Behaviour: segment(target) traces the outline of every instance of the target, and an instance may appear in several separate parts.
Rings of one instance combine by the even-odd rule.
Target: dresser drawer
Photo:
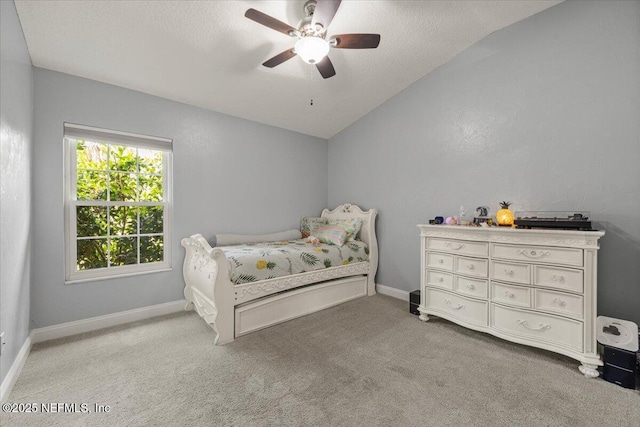
[[[458,256],[456,259],[454,270],[456,273],[485,278],[488,276],[488,260],[486,259],[470,258]]]
[[[427,238],[427,248],[430,249],[444,251],[464,255],[478,256],[487,257],[489,252],[489,247],[487,242],[480,242],[434,238]]]
[[[460,293],[474,297],[486,299],[488,294],[488,281],[486,280],[473,279],[461,276],[456,276],[455,283],[455,290]]]
[[[426,257],[426,265],[431,268],[444,269],[442,270],[453,271],[453,264],[454,256],[449,254],[434,252],[427,252]]]
[[[502,281],[525,284],[531,284],[531,265],[527,264],[512,263],[499,261],[491,261],[491,278]]]
[[[493,243],[491,247],[492,258],[498,258],[510,260],[539,262],[577,266],[583,266],[583,253],[582,249],[533,246],[498,244]]]
[[[491,313],[490,318],[491,326],[504,333],[538,342],[545,342],[556,345],[566,347],[581,352],[583,351],[583,326],[582,322],[546,314],[532,312],[515,308],[501,306],[496,304],[491,304]]]
[[[432,286],[450,290],[453,290],[453,274],[441,272],[437,271],[427,270],[426,275],[426,286]]]
[[[581,270],[540,265],[534,267],[534,284],[538,286],[556,288],[564,290],[568,290],[583,293],[583,271]]]
[[[491,282],[491,297],[492,301],[504,303],[509,305],[525,307],[531,307],[531,289],[527,287],[516,286],[495,282]]]
[[[541,289],[535,289],[534,307],[538,309],[569,316],[579,319],[583,319],[583,311],[584,301],[582,296]]]
[[[445,312],[453,317],[475,325],[484,326],[488,325],[487,317],[488,313],[488,303],[485,301],[480,301],[434,289],[427,288],[426,293],[426,307]]]

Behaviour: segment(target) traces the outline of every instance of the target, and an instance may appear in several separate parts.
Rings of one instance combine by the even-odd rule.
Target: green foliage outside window
[[[77,171],[76,194],[78,202],[76,209],[77,238],[77,270],[83,270],[163,261],[164,250],[163,231],[164,214],[163,199],[163,151],[76,140],[76,167]],[[107,206],[92,205],[92,201],[107,202]],[[135,205],[141,202],[157,203],[157,205]],[[128,204],[121,204],[117,202],[132,202]]]

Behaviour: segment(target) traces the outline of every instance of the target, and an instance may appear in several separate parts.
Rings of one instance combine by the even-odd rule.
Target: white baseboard
[[[177,312],[183,311],[186,303],[185,299],[141,308],[95,317],[61,324],[35,329],[31,332],[33,333],[32,342],[33,344],[101,329],[146,319]]]
[[[15,384],[18,378],[30,352],[33,342],[33,330],[28,336],[15,359],[0,387],[0,400],[3,405],[5,403]]]
[[[409,301],[409,292],[407,291],[391,287],[379,284],[376,284],[376,290],[378,293],[392,297],[406,301]]]
[[[4,403],[16,382],[31,350],[33,344],[50,340],[105,328],[182,311],[186,303],[185,299],[171,302],[90,318],[42,328],[33,329],[29,334],[0,387],[0,402]]]

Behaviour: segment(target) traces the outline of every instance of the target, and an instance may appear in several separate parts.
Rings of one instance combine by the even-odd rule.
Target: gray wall
[[[0,328],[5,334],[6,344],[0,357],[0,382],[4,380],[29,333],[30,264],[31,242],[31,170],[33,115],[33,75],[31,62],[14,4],[8,1],[0,1],[0,133],[1,137],[0,156]]]
[[[182,264],[184,255],[179,239],[200,232],[208,238],[217,233],[264,233],[299,227],[301,215],[319,215],[327,201],[327,141],[155,97],[141,93],[68,75],[35,68],[34,195],[34,259],[32,273],[32,327],[42,327],[177,300],[183,298]],[[74,123],[171,138],[174,142],[174,170],[173,271],[134,277],[64,285],[63,166],[63,125],[65,121]]]
[[[416,225],[438,215],[456,215],[461,204],[466,207],[471,217],[476,206],[489,205],[494,215],[501,200],[513,201],[512,210],[588,210],[599,228],[606,231],[599,256],[599,314],[640,322],[640,2],[570,2],[565,2],[490,35],[394,97],[329,141],[329,206],[348,201],[379,209],[378,231],[380,251],[379,283],[409,291],[419,288],[419,240]]]

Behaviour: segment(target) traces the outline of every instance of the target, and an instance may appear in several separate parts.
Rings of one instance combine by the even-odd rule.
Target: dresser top
[[[434,225],[418,224],[422,236],[437,237],[468,240],[523,244],[561,246],[598,249],[598,239],[605,235],[604,231],[588,231],[541,229],[520,229],[508,227],[484,227],[449,225]]]

